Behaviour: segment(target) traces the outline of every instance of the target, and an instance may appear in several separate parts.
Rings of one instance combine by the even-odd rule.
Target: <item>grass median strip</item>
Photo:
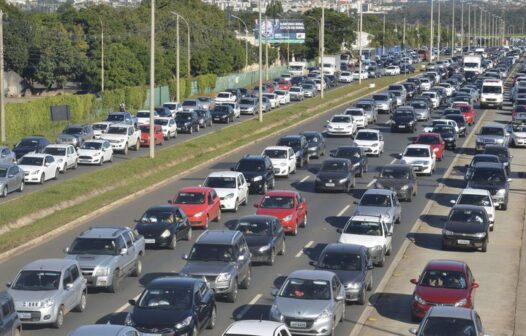
[[[251,143],[311,116],[319,114],[341,104],[400,80],[403,76],[375,79],[376,88],[368,88],[369,82],[365,82],[361,87],[356,84],[349,85],[327,92],[323,101],[319,97],[295,104],[265,115],[263,123],[259,123],[255,118],[228,128],[218,130],[210,134],[158,151],[155,161],[145,157],[138,157],[110,167],[55,184],[9,202],[0,205],[0,230],[4,232],[0,237],[0,252],[8,250],[104,206],[140,190],[147,186],[153,185],[173,176],[184,172],[202,163],[234,150],[240,146]],[[125,225],[130,223],[115,223]]]

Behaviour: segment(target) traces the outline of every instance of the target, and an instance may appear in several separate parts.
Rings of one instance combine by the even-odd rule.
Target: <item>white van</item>
[[[490,107],[495,107],[502,108],[504,96],[504,90],[503,81],[499,79],[485,79],[482,85],[480,101],[481,108]]]

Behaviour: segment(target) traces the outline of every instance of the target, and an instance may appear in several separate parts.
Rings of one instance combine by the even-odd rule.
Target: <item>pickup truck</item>
[[[219,92],[216,97],[215,99],[215,103],[220,103],[235,102],[237,101],[237,97],[230,92]]]
[[[123,152],[126,156],[129,148],[134,148],[137,152],[140,147],[140,143],[141,131],[137,129],[132,125],[122,124],[112,124],[108,129],[107,133],[101,134],[101,139],[109,141],[114,151],[118,151]]]
[[[93,227],[79,234],[70,246],[64,250],[66,254],[66,259],[70,259],[78,261],[82,274],[87,280],[88,287],[103,287],[114,293],[118,291],[120,282],[125,277],[129,275],[136,277],[140,276],[142,269],[142,264],[141,259],[145,253],[145,241],[143,236],[136,235],[131,228],[125,227]]]
[[[123,124],[132,125],[136,127],[137,127],[137,118],[130,113],[128,112],[113,112],[109,113],[105,121],[109,122],[113,124]]]

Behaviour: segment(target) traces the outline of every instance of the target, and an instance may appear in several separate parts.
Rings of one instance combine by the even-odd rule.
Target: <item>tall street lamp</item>
[[[244,26],[245,28],[245,72],[247,68],[248,70],[248,31],[246,23],[239,17],[235,15],[231,15],[231,17],[232,17],[239,20]]]
[[[429,63],[431,63],[433,58],[433,44],[434,26],[434,21],[433,23],[434,17],[433,11],[434,7],[433,0],[431,0],[431,5],[430,24],[430,37],[429,56]]]
[[[324,81],[325,83],[324,77],[323,66],[324,62],[324,53],[325,49],[324,44],[324,33],[325,17],[325,13],[324,9],[325,5],[325,0],[322,0],[322,5],[321,26],[321,43],[320,41],[321,47],[321,99],[325,98],[324,97]]]
[[[186,25],[187,29],[187,78],[191,78],[191,57],[190,26],[187,20],[177,12],[173,11],[170,13],[176,17],[177,52],[176,50],[176,77],[177,97],[177,101],[180,102],[180,82],[179,84],[180,78],[180,46],[179,25],[179,19],[183,20]]]
[[[437,22],[437,60],[438,62],[440,59],[440,48],[441,34],[440,7],[440,0],[437,1],[438,5]]]
[[[360,0],[359,7],[360,12],[359,25],[360,25],[359,30],[359,38],[358,36],[359,42],[359,77],[358,75],[359,81],[359,85],[361,85],[362,81],[362,53],[363,49],[362,42],[363,20],[363,10],[362,3]]]
[[[152,160],[155,156],[154,125],[154,117],[155,81],[155,0],[151,0],[151,17],[150,28],[151,32],[150,41],[150,89],[149,112],[150,110],[149,118],[150,122],[149,133],[149,156]],[[136,145],[139,146],[139,144]]]
[[[261,0],[258,0],[258,13],[259,17],[258,24],[259,22],[258,34],[259,56],[259,65],[258,63],[259,71],[259,85],[258,87],[259,91],[258,100],[259,98],[258,107],[258,116],[259,122],[263,122],[263,118],[262,103],[263,105],[262,96],[263,93],[262,88],[263,83],[262,62],[262,37],[261,33],[262,27],[262,5]]]
[[[452,15],[451,34],[451,55],[454,56],[455,52],[455,0],[452,0]]]

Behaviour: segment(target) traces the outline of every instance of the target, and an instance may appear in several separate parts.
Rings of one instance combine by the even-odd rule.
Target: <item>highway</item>
[[[397,161],[398,155],[410,141],[411,134],[391,134],[386,124],[387,116],[380,114],[378,123],[371,127],[382,130],[385,138],[385,153],[379,158],[369,157],[369,172],[362,178],[357,178],[356,189],[349,194],[332,193],[314,194],[314,174],[322,160],[312,160],[310,164],[288,179],[277,179],[276,189],[297,189],[308,199],[308,227],[301,230],[297,237],[287,236],[287,254],[283,257],[277,257],[275,266],[253,266],[252,281],[249,290],[241,290],[237,303],[218,302],[218,317],[216,330],[204,330],[201,335],[219,335],[233,320],[267,318],[272,299],[270,292],[273,287],[279,287],[285,276],[293,270],[305,268],[310,269],[308,262],[316,259],[326,243],[336,242],[338,235],[335,230],[342,227],[353,210],[352,202],[358,199],[363,191],[373,184],[376,167]],[[216,162],[181,178],[155,191],[116,208],[45,243],[3,262],[1,268],[0,280],[4,282],[12,281],[18,270],[28,262],[45,257],[63,257],[62,249],[70,244],[78,233],[92,225],[119,225],[134,226],[133,220],[140,217],[143,211],[151,205],[162,204],[182,187],[200,184],[211,171],[228,170],[245,154],[258,154],[267,146],[275,144],[277,135],[229,155],[220,162]],[[66,316],[63,328],[59,330],[42,327],[25,327],[24,335],[65,335],[79,325],[94,323],[123,323],[128,307],[126,302],[141,292],[142,285],[156,272],[178,272],[184,264],[181,255],[189,251],[192,242],[178,242],[177,250],[148,250],[143,260],[143,276],[139,278],[126,278],[121,283],[121,291],[114,295],[101,291],[90,291],[86,311],[82,313],[71,313]],[[396,225],[393,240],[393,256],[397,252],[410,229],[419,217],[437,185],[437,181],[449,167],[455,154],[449,150],[442,161],[438,162],[435,174],[431,177],[419,177],[419,193],[412,203],[403,203],[402,224]],[[336,336],[349,335],[364,307],[357,305],[347,305],[345,322],[337,327]],[[340,112],[342,108],[324,113],[285,132],[290,135],[307,130],[322,130],[328,116]],[[256,212],[252,205],[258,201],[262,195],[250,195],[248,205],[240,208],[239,213],[223,213],[221,222],[212,224],[210,229],[223,229],[225,221]],[[341,145],[348,145],[353,141],[349,138],[329,137],[326,142],[329,151]],[[373,292],[391,262],[392,257],[387,257],[386,267],[373,269]],[[68,178],[90,168],[81,168],[75,172],[67,172]],[[461,151],[464,138],[458,141],[457,151]],[[180,135],[174,144],[186,138]],[[201,232],[194,230],[193,239]],[[426,123],[419,123],[420,132]],[[143,151],[131,155],[144,155]]]

